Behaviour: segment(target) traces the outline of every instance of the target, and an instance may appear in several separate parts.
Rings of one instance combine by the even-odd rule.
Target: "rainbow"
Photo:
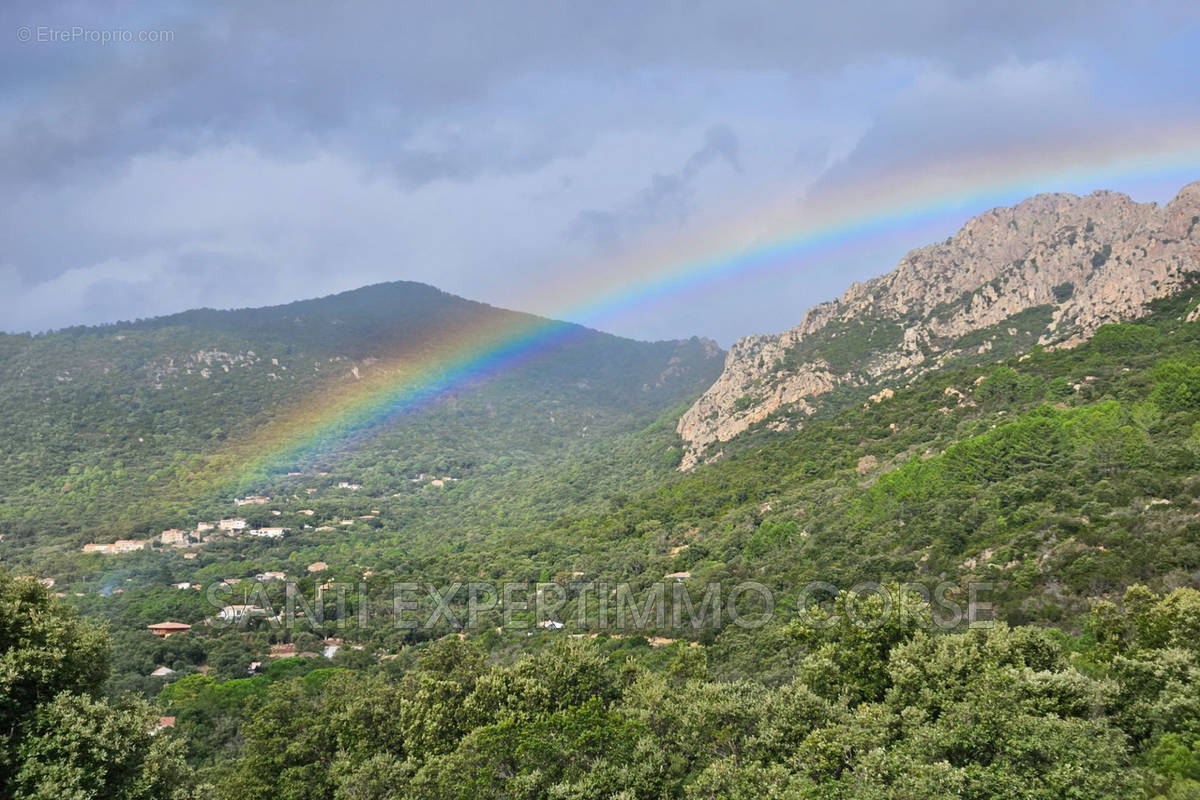
[[[1200,125],[1137,131],[1030,153],[993,154],[893,170],[866,183],[842,186],[798,206],[794,199],[758,207],[734,220],[643,246],[630,258],[587,265],[569,272],[569,280],[542,287],[522,305],[545,316],[501,315],[439,335],[436,341],[419,343],[378,363],[368,374],[335,396],[312,397],[264,426],[240,446],[213,456],[209,464],[221,492],[267,471],[281,470],[313,454],[350,444],[392,417],[421,408],[446,393],[486,379],[565,343],[582,331],[579,325],[603,328],[621,316],[677,296],[755,274],[787,268],[837,248],[904,231],[937,220],[974,213],[1042,191],[1101,186],[1118,182],[1177,179],[1180,186],[1200,175]]]
[[[350,445],[393,417],[419,410],[449,393],[481,383],[555,347],[562,347],[588,330],[580,326],[525,314],[501,313],[453,330],[436,330],[420,341],[407,343],[401,351],[377,362],[350,383],[321,392],[283,413],[250,436],[211,457],[200,485],[206,491],[229,492],[239,485],[252,484],[264,475],[301,462],[314,454]]]

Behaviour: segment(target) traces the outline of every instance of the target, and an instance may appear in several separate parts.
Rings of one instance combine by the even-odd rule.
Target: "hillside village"
[[[245,517],[228,517],[213,521],[198,521],[192,530],[173,528],[164,529],[158,536],[144,539],[119,539],[111,543],[91,542],[82,545],[81,552],[87,554],[122,555],[158,548],[184,550],[183,557],[189,559],[195,558],[198,549],[221,538],[248,536],[266,539],[280,539],[293,530],[289,527],[269,525],[252,526]],[[366,521],[379,518],[380,509],[372,509],[370,513],[348,518],[337,516],[318,525],[304,524],[302,529],[324,532],[350,527],[358,520]],[[441,489],[460,480],[456,477],[421,473],[409,479],[410,483]],[[250,495],[233,500],[235,508],[270,505],[271,497],[264,495]],[[363,488],[361,484],[340,480],[334,488],[355,493]],[[313,508],[300,508],[291,513],[311,518],[318,514]],[[280,517],[284,515],[284,509],[270,509],[271,516]],[[320,490],[309,486],[304,491],[309,498]],[[395,493],[392,497],[402,497],[402,493]]]
[[[156,546],[184,549],[198,548],[223,536],[237,537],[243,535],[272,539],[282,538],[291,529],[284,527],[267,526],[250,528],[247,519],[232,517],[213,522],[198,522],[194,530],[165,529],[157,537],[146,539],[124,539],[109,543],[88,543],[82,546],[82,552],[118,555],[150,549]],[[195,553],[184,553],[185,558],[194,557]],[[241,505],[245,501],[236,501]],[[269,499],[263,498],[264,503]]]

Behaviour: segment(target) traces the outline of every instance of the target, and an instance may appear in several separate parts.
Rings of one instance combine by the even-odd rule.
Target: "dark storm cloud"
[[[4,160],[31,176],[52,175],[75,160],[127,154],[154,147],[194,148],[224,137],[244,137],[272,150],[302,148],[359,124],[377,124],[373,141],[346,135],[360,150],[385,152],[428,115],[478,101],[506,81],[536,73],[632,72],[654,66],[739,70],[832,71],[859,61],[905,56],[944,62],[958,69],[984,68],[996,59],[1047,56],[1094,24],[1094,32],[1108,35],[1106,3],[1086,2],[990,4],[954,2],[804,4],[769,2],[698,2],[571,4],[555,1],[518,3],[386,4],[351,9],[326,2],[204,3],[190,12],[130,13],[125,5],[28,4],[4,13],[6,29],[22,26],[171,28],[176,38],[167,46],[10,45],[4,60],[5,89],[26,96],[4,140]],[[413,155],[426,169],[438,159]],[[443,159],[450,175],[462,167]]]
[[[793,183],[797,193],[822,170],[826,184],[905,161],[986,147],[1035,146],[1041,137],[1076,134],[1086,118],[1119,101],[1123,113],[1156,113],[1197,100],[1195,86],[1179,66],[1198,39],[1189,3],[1056,2],[968,3],[955,0],[806,4],[771,1],[572,4],[559,1],[342,4],[323,2],[133,4],[113,2],[16,2],[0,12],[0,240],[0,281],[9,305],[5,328],[39,328],[158,313],[194,305],[275,302],[392,278],[416,278],[489,300],[520,302],[520,283],[618,247],[649,229],[737,207],[738,199]],[[629,333],[711,333],[727,340],[761,314],[724,302],[699,329],[693,316],[630,323]],[[18,31],[73,28],[171,31],[170,42],[115,44],[20,42]],[[242,273],[236,299],[230,299],[230,271]],[[795,308],[817,299],[796,288]]]

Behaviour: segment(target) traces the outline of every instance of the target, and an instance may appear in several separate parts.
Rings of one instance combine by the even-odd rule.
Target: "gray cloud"
[[[1089,126],[1142,116],[1169,119],[1200,101],[1192,75],[1178,67],[1200,42],[1190,3],[1044,2],[992,3],[930,0],[888,5],[866,0],[835,4],[701,0],[581,5],[553,1],[335,5],[318,1],[130,6],[117,0],[94,2],[17,2],[0,9],[0,239],[6,329],[41,328],[166,312],[192,306],[279,302],[382,280],[409,277],[492,302],[522,303],[523,288],[659,233],[789,195],[810,197],[891,168],[996,148],[1034,148],[1051,137],[1086,136]],[[751,292],[729,288],[622,321],[622,332],[641,335],[708,333],[726,341],[751,327],[792,325],[805,305],[834,291],[852,270],[872,274],[889,267],[868,259],[821,273],[805,266],[779,278],[778,310],[763,310]],[[20,27],[171,29],[169,44],[18,43],[12,34]]]
[[[999,60],[1045,58],[1084,35],[1097,45],[1123,41],[1127,30],[1112,24],[1131,14],[1120,3],[1084,2],[986,4],[942,0],[887,5],[863,0],[835,5],[811,5],[760,0],[733,5],[719,1],[574,5],[548,0],[516,4],[465,0],[450,7],[382,3],[347,9],[313,0],[254,4],[210,2],[188,14],[170,10],[132,15],[122,4],[28,3],[4,11],[4,25],[158,28],[173,29],[175,40],[163,46],[10,45],[2,62],[5,88],[25,96],[19,122],[4,137],[5,156],[22,146],[34,149],[16,162],[30,175],[52,175],[66,164],[162,146],[184,149],[236,137],[273,151],[346,138],[365,150],[382,150],[418,129],[429,115],[455,111],[480,102],[512,82],[535,74],[632,75],[649,68],[776,70],[808,75],[832,72],[853,64],[908,56],[965,70],[985,68]],[[354,136],[355,126],[375,125],[377,142]],[[1163,11],[1186,19],[1187,3],[1168,4]]]
[[[639,191],[635,197],[612,210],[588,209],[580,212],[567,230],[569,238],[589,242],[599,253],[612,254],[620,250],[628,237],[639,234],[654,226],[682,222],[687,219],[691,205],[693,184],[705,168],[716,162],[724,162],[736,172],[743,172],[738,156],[739,142],[732,128],[725,124],[716,124],[706,131],[703,145],[690,156],[677,172],[653,174],[648,186]]]
[[[1081,137],[1104,115],[1103,106],[1092,96],[1087,73],[1074,61],[1052,61],[1023,64],[1006,63],[976,75],[962,76],[932,70],[879,104],[873,122],[847,157],[822,174],[812,191],[818,197],[826,187],[849,184],[891,171],[899,165],[909,170],[923,161],[949,161],[974,153],[994,152],[997,157],[1035,147],[1041,142]]]

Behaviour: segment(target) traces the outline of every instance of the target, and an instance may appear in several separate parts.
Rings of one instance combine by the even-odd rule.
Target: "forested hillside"
[[[547,472],[569,471],[592,451],[650,423],[671,406],[689,400],[713,380],[720,367],[720,349],[706,341],[642,343],[563,324],[537,355],[497,375],[482,375],[436,397],[415,412],[379,421],[353,444],[315,450],[294,463],[267,469],[254,467],[265,446],[258,434],[292,409],[357,391],[356,383],[388,380],[381,372],[391,364],[437,362],[439,343],[464,329],[485,331],[534,322],[535,318],[457,298],[421,284],[394,283],[272,308],[231,311],[194,311],[158,319],[0,339],[0,492],[0,558],[22,561],[29,547],[45,553],[79,548],[84,542],[134,538],[226,513],[240,494],[293,491],[284,473],[304,471],[308,487],[327,488],[351,477],[372,498],[411,490],[411,477],[424,473],[457,478],[489,477],[487,491],[534,468]],[[217,482],[211,476],[225,473],[234,477]]]
[[[1200,480],[1200,289],[1192,279],[1133,322],[1105,325],[1080,346],[961,359],[888,391],[846,386],[797,432],[759,424],[726,445],[723,458],[681,474],[674,419],[720,365],[702,341],[643,345],[596,334],[435,403],[290,469],[250,471],[235,492],[263,494],[264,502],[235,507],[232,493],[176,502],[207,455],[269,415],[286,366],[317,362],[318,342],[288,362],[288,342],[268,334],[295,310],[256,323],[263,342],[221,345],[256,362],[202,375],[192,361],[155,373],[156,356],[130,360],[111,406],[101,386],[123,362],[102,360],[118,343],[232,336],[217,322],[148,322],[17,340],[5,357],[11,401],[26,420],[8,457],[24,477],[5,497],[5,560],[54,586],[18,581],[4,615],[50,598],[110,627],[110,668],[58,688],[72,697],[18,709],[25,735],[4,778],[25,789],[56,786],[54,716],[79,720],[78,740],[99,748],[101,703],[116,703],[131,721],[154,703],[185,766],[137,739],[148,762],[175,771],[175,796],[356,798],[659,797],[1192,797],[1200,787],[1200,634]],[[214,535],[190,548],[157,545],[120,556],[78,552],[81,542],[134,529],[140,536],[235,514],[280,536]],[[980,590],[985,611],[945,623],[920,595],[937,586],[959,599]],[[348,343],[334,377],[296,376],[297,387],[329,390],[372,356]],[[656,590],[667,595],[667,613],[620,624],[621,591],[649,609]],[[293,595],[311,603],[349,587],[339,613],[284,615]],[[699,607],[710,590],[720,598],[704,625],[678,613],[680,590]],[[397,624],[398,584],[412,585],[418,627]],[[492,599],[472,621],[472,581],[517,592]],[[229,626],[215,618],[227,603],[251,604],[263,613]],[[25,636],[5,634],[4,654],[21,676]],[[158,639],[146,627],[167,620],[192,628]],[[751,594],[733,599],[750,582],[772,598],[771,614]],[[143,797],[168,796],[150,768]],[[537,602],[552,593],[568,604],[543,615]],[[816,581],[828,589],[812,608],[805,592]],[[32,365],[53,355],[62,362],[45,374]]]

